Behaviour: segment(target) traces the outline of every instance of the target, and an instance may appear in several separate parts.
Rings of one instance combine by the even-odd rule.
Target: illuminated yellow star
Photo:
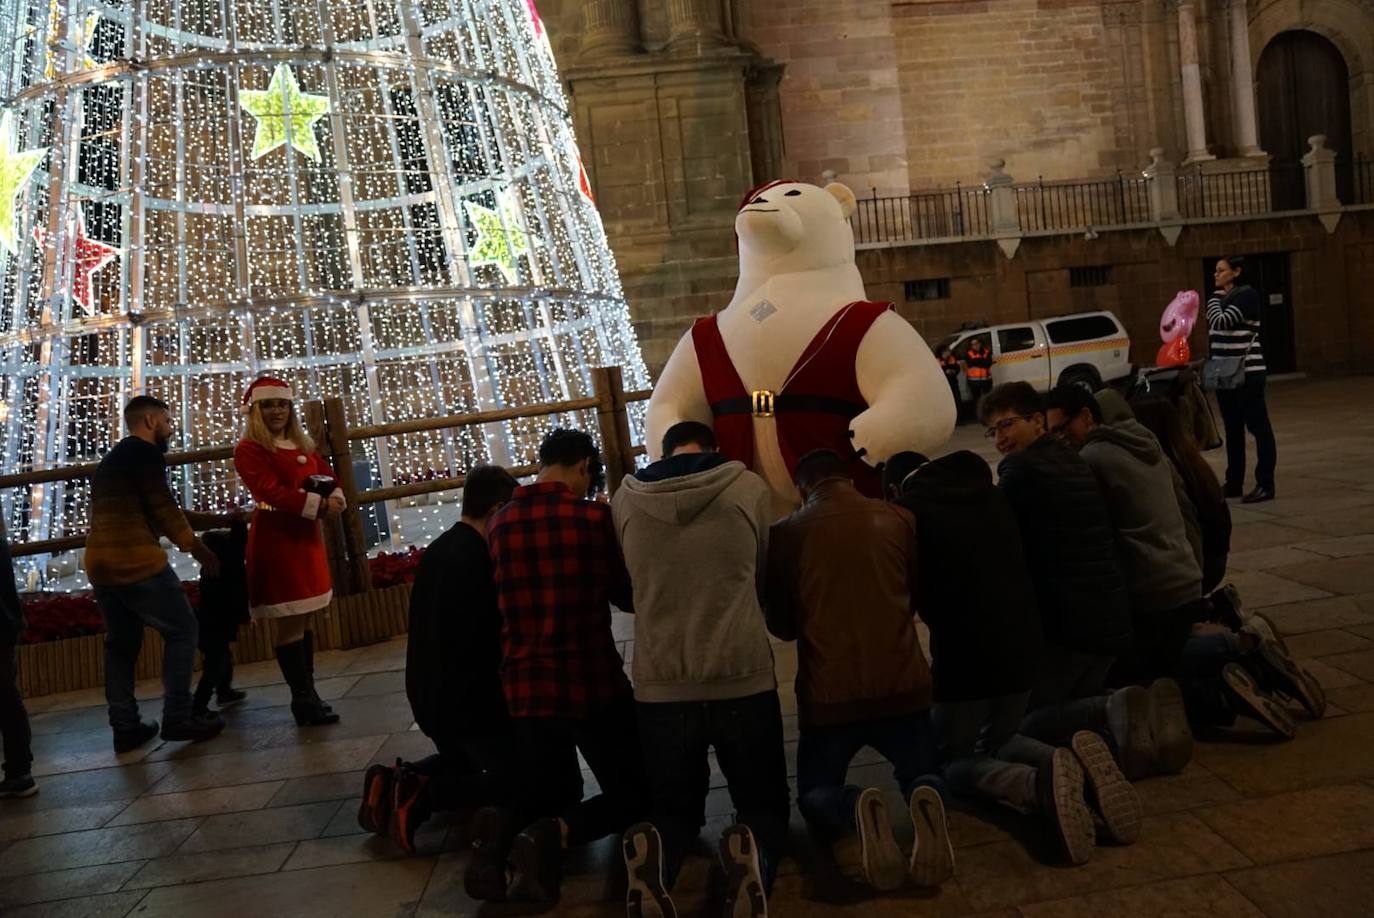
[[[279,62],[266,90],[240,90],[241,106],[256,119],[256,128],[251,155],[255,160],[275,148],[288,144],[317,163],[322,159],[312,126],[329,112],[329,101],[327,96],[302,93],[290,66]]]

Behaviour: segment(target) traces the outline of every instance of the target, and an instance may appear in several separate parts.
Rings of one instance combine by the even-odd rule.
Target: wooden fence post
[[[612,495],[619,486],[622,479],[635,468],[630,444],[628,416],[620,366],[592,368],[593,391],[598,400],[597,413],[599,430],[605,454],[608,490]]]
[[[340,398],[332,397],[323,401],[326,452],[344,494],[346,506],[342,516],[342,532],[352,593],[371,591],[372,585],[359,503],[359,491],[354,474],[343,403]]]
[[[331,516],[324,521],[323,530],[329,567],[336,595],[347,595],[353,591],[354,586],[343,535],[343,523],[339,517]],[[330,454],[324,405],[319,399],[305,402],[303,414],[307,433],[316,444],[319,452],[327,458]]]

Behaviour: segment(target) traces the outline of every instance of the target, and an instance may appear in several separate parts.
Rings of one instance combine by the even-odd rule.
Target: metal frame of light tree
[[[573,398],[590,390],[589,367],[601,361],[622,364],[632,387],[648,384],[615,270],[574,143],[552,57],[530,0],[260,0],[129,0],[124,8],[96,0],[0,0],[0,98],[21,123],[11,154],[48,146],[48,163],[14,199],[22,211],[16,253],[3,252],[5,317],[0,318],[0,366],[9,405],[2,453],[8,470],[86,460],[118,436],[117,407],[137,389],[174,402],[190,447],[232,442],[241,421],[233,409],[243,382],[261,370],[288,375],[306,395],[343,394],[357,423]],[[481,443],[451,435],[381,441],[369,455],[385,483],[454,470],[476,458],[509,463],[527,458],[536,429],[506,424],[489,426]],[[12,494],[5,495],[7,519],[30,524],[27,540],[52,536],[85,495],[54,485],[26,496],[31,510],[16,515]],[[189,505],[214,506],[239,496],[231,468],[180,481]],[[71,296],[73,275],[98,261],[101,243],[119,248],[118,273],[104,266],[86,316]],[[281,88],[285,108],[271,149],[250,151],[274,102],[262,87]],[[29,228],[37,217],[46,223],[41,263]],[[320,126],[291,107],[299,98]]]

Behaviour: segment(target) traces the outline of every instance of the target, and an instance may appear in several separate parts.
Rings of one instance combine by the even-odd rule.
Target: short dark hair
[[[1242,274],[1245,266],[1245,257],[1242,255],[1231,255],[1229,256],[1224,256],[1222,260],[1226,261],[1232,270]]]
[[[664,435],[662,441],[662,453],[664,457],[670,456],[681,447],[694,444],[707,451],[717,451],[718,445],[713,429],[704,423],[693,421],[684,421],[670,427]]]
[[[883,465],[882,482],[883,493],[885,497],[891,498],[895,492],[900,493],[902,482],[912,473],[929,462],[928,458],[922,454],[910,451],[904,451],[894,455]]]
[[[579,430],[563,428],[554,428],[545,437],[539,446],[539,462],[541,469],[551,466],[574,467],[584,460],[588,460],[588,471],[591,478],[591,493],[599,492],[605,485],[605,473],[603,460],[595,443],[589,434]]]
[[[1058,410],[1070,417],[1076,417],[1083,409],[1087,408],[1095,423],[1102,423],[1102,412],[1099,403],[1087,389],[1074,384],[1060,384],[1048,393],[1044,402],[1044,411]]]
[[[477,519],[483,518],[493,509],[508,501],[519,483],[505,468],[497,465],[480,465],[471,469],[466,476],[462,494],[461,511],[462,516]]]
[[[985,424],[992,415],[1004,412],[1010,412],[1018,416],[1029,417],[1045,410],[1044,399],[1029,383],[1022,381],[1005,383],[997,386],[984,396],[979,406],[979,420]]]
[[[846,461],[837,453],[828,449],[815,449],[805,454],[798,460],[794,474],[795,481],[798,486],[811,487],[823,480],[833,478],[852,480]]]
[[[125,407],[123,411],[123,417],[126,427],[131,430],[148,414],[152,412],[170,412],[169,404],[151,396],[141,395],[133,398]]]

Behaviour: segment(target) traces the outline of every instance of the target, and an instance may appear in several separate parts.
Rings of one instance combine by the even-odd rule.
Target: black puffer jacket
[[[12,560],[6,532],[0,519],[0,639],[15,642],[25,627],[22,605],[16,589]]]
[[[1078,454],[1048,434],[1026,449],[1003,460],[999,467],[999,485],[1016,515],[1035,587],[1046,640],[1058,646],[1090,653],[1119,654],[1130,649],[1133,637],[1128,597],[1115,546],[1116,538],[1094,473]]]
[[[1042,639],[1034,589],[1025,563],[1017,521],[1005,497],[994,485],[988,464],[974,453],[963,451],[927,463],[905,480],[899,504],[914,513],[917,523],[918,613],[931,630],[935,702],[957,702],[1011,694],[1031,688]]]

